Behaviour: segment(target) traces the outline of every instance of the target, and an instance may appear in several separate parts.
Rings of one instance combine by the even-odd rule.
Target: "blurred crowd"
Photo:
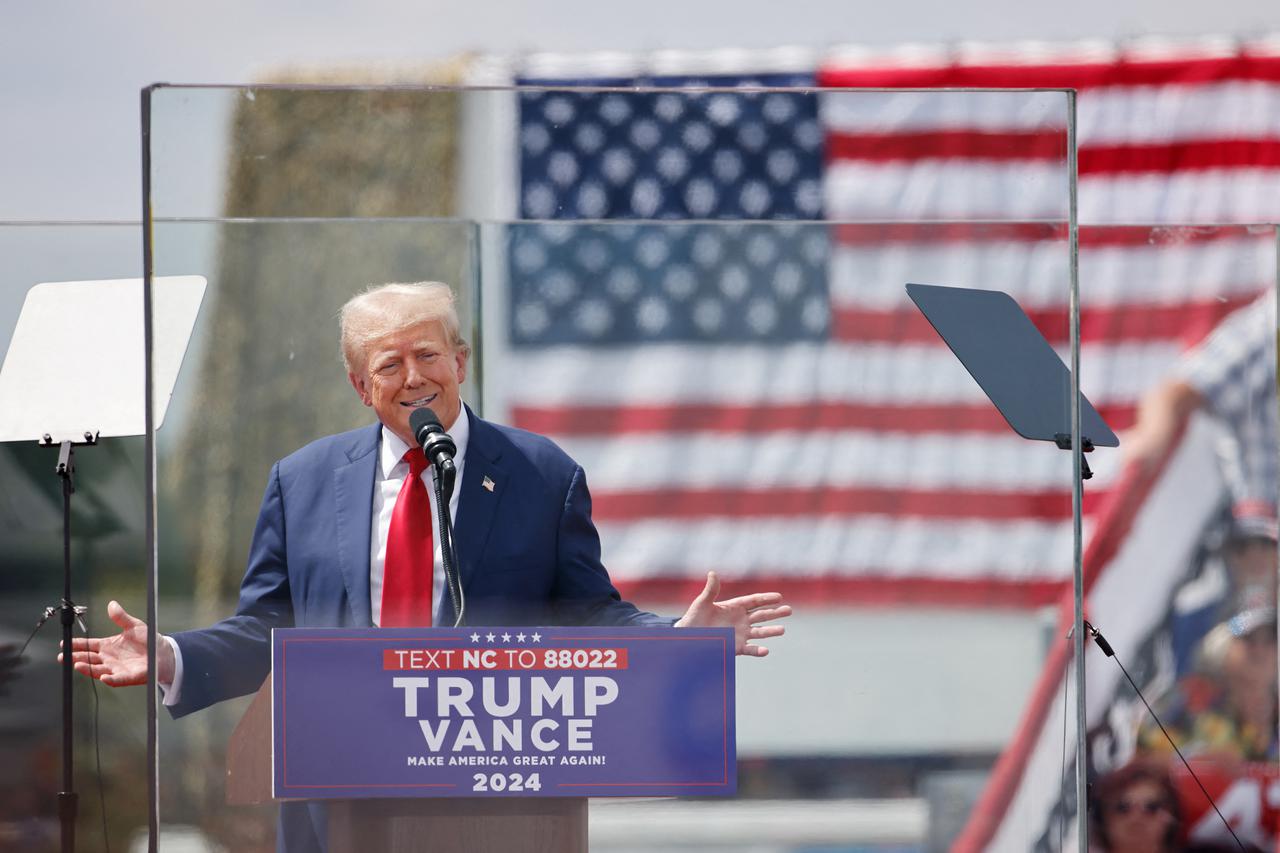
[[[1089,802],[1094,850],[1115,853],[1275,849],[1279,816],[1271,791],[1280,779],[1278,730],[1277,581],[1280,565],[1277,537],[1277,476],[1276,296],[1269,293],[1227,318],[1203,344],[1185,357],[1171,378],[1145,398],[1128,446],[1131,460],[1150,466],[1167,457],[1186,417],[1199,410],[1217,419],[1222,433],[1220,458],[1231,501],[1230,521],[1217,553],[1175,594],[1168,629],[1174,680],[1153,702],[1154,715],[1143,710],[1132,761],[1093,780]],[[1175,753],[1175,744],[1200,779],[1196,780]]]

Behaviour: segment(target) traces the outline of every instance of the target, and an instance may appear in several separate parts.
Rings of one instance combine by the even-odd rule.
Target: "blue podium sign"
[[[284,799],[407,797],[733,795],[736,789],[734,706],[734,642],[732,629],[578,628],[471,628],[457,629],[281,629],[273,631],[273,794]]]

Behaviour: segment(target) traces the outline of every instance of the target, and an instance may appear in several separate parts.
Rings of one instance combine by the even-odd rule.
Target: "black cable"
[[[21,659],[29,644],[46,622],[56,611],[54,608],[46,608],[44,614],[35,627],[16,655],[17,659]]]
[[[90,684],[94,700],[94,745],[97,781],[97,786],[99,791],[102,827],[104,847],[105,853],[110,853],[105,794],[104,776],[102,770],[100,750],[100,735],[99,724],[100,720],[99,697],[96,687],[96,680],[90,676]],[[89,665],[92,673],[92,664]]]
[[[1195,781],[1209,803],[1241,850],[1248,853],[1248,850],[1219,809],[1216,803],[1167,730],[1110,645],[1096,627],[1085,621],[1084,625],[1086,630],[1106,656],[1113,658],[1132,687],[1189,773]]]
[[[97,785],[99,793],[103,839],[105,853],[110,853],[104,778],[102,767],[100,747],[100,700],[96,685],[97,679],[93,677],[93,664],[89,662],[90,676],[90,685],[94,701],[94,716],[93,721],[94,745]],[[87,628],[82,621],[81,626],[87,639],[88,635]]]

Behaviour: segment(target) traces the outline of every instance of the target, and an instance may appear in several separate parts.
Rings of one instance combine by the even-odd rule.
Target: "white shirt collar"
[[[381,438],[379,463],[382,480],[390,478],[394,468],[402,462],[404,455],[411,447],[383,424],[381,431]],[[461,472],[469,437],[469,419],[466,405],[460,405],[460,412],[449,432],[457,447],[457,451],[454,457],[455,467]]]

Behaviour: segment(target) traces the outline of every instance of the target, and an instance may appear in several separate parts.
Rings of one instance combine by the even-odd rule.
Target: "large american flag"
[[[1131,426],[1138,398],[1221,319],[1273,285],[1274,233],[1268,228],[1181,228],[1177,223],[1256,222],[1280,215],[1280,55],[1207,44],[1174,52],[1096,54],[1080,48],[1044,61],[1018,51],[911,62],[831,55],[811,69],[776,73],[525,76],[517,109],[518,223],[507,230],[507,341],[502,418],[557,439],[586,469],[608,567],[626,593],[651,598],[685,594],[711,568],[733,581],[780,583],[793,599],[1036,604],[1054,600],[1071,578],[1070,458],[1051,446],[1016,438],[904,295],[907,280],[1010,291],[1066,358],[1068,286],[1065,96],[1058,93],[835,92],[838,87],[1074,87],[1078,103],[1082,388],[1117,431]],[[1086,495],[1086,533],[1092,531],[1122,462],[1099,451]],[[623,92],[611,88],[739,87],[738,92]],[[563,84],[605,87],[595,92],[553,91]],[[810,92],[749,91],[770,86],[803,87]]]

